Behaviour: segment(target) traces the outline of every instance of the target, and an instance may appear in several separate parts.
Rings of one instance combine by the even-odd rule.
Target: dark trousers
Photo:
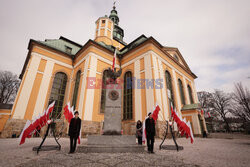
[[[71,154],[73,152],[75,152],[77,142],[77,138],[79,137],[71,136],[70,137],[70,150]]]
[[[138,144],[141,145],[142,145],[142,137],[139,137],[138,135]]]
[[[152,135],[147,135],[147,143],[148,151],[153,152],[154,146],[154,136]]]

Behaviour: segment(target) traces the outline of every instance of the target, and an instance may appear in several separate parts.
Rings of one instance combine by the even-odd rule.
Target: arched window
[[[76,75],[75,84],[74,91],[73,95],[72,104],[74,106],[74,110],[75,109],[77,101],[78,93],[79,86],[80,82],[81,71],[79,70]]]
[[[129,71],[125,73],[124,78],[124,86],[123,103],[123,120],[131,120],[133,117],[133,109],[132,100],[133,102],[132,97],[133,99],[132,94],[132,73]]]
[[[105,108],[106,96],[106,88],[107,82],[106,82],[108,78],[108,70],[105,70],[103,73],[102,81],[102,85],[101,98],[101,106],[100,113],[104,113],[105,112]]]
[[[194,103],[192,94],[192,90],[190,86],[191,85],[186,86],[188,87],[188,91],[190,100],[190,103],[193,104]]]
[[[183,87],[182,81],[179,79],[178,78],[179,89],[181,98],[181,102],[184,106],[185,104],[185,99]]]
[[[172,79],[170,73],[167,71],[165,71],[166,82],[167,90],[167,96],[170,103],[172,103],[173,107],[175,106],[174,97],[173,89],[172,84]],[[169,112],[171,109],[170,107],[171,107],[169,104]]]
[[[56,72],[54,79],[50,96],[49,100],[49,104],[54,101],[55,101],[55,105],[52,114],[52,118],[56,119],[60,119],[61,115],[61,113],[64,101],[65,92],[67,81],[67,76],[66,74],[62,72],[58,72],[57,74]]]

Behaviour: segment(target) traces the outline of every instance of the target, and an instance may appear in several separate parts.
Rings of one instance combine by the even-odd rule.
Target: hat
[[[149,112],[148,115],[149,116],[153,113]]]
[[[80,112],[76,111],[75,110],[74,115],[79,114],[79,113]]]

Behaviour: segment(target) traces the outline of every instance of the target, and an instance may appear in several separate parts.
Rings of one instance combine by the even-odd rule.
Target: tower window
[[[102,24],[105,24],[105,20],[102,20]]]

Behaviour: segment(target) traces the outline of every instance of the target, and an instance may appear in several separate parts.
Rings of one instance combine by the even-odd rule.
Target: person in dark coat
[[[74,153],[76,148],[77,140],[79,136],[81,127],[81,118],[80,120],[78,111],[75,111],[74,116],[75,114],[75,117],[71,119],[69,127],[69,131],[68,135],[70,136],[70,152],[68,153]]]
[[[141,145],[142,145],[142,123],[139,119],[137,122],[136,129],[136,135],[138,139],[138,144]]]
[[[147,115],[149,116],[146,120],[145,125],[146,123],[145,127],[146,125],[146,135],[147,141],[148,153],[154,153],[153,151],[154,147],[154,143],[155,131],[155,122],[153,118],[152,119],[152,114],[151,112]]]

